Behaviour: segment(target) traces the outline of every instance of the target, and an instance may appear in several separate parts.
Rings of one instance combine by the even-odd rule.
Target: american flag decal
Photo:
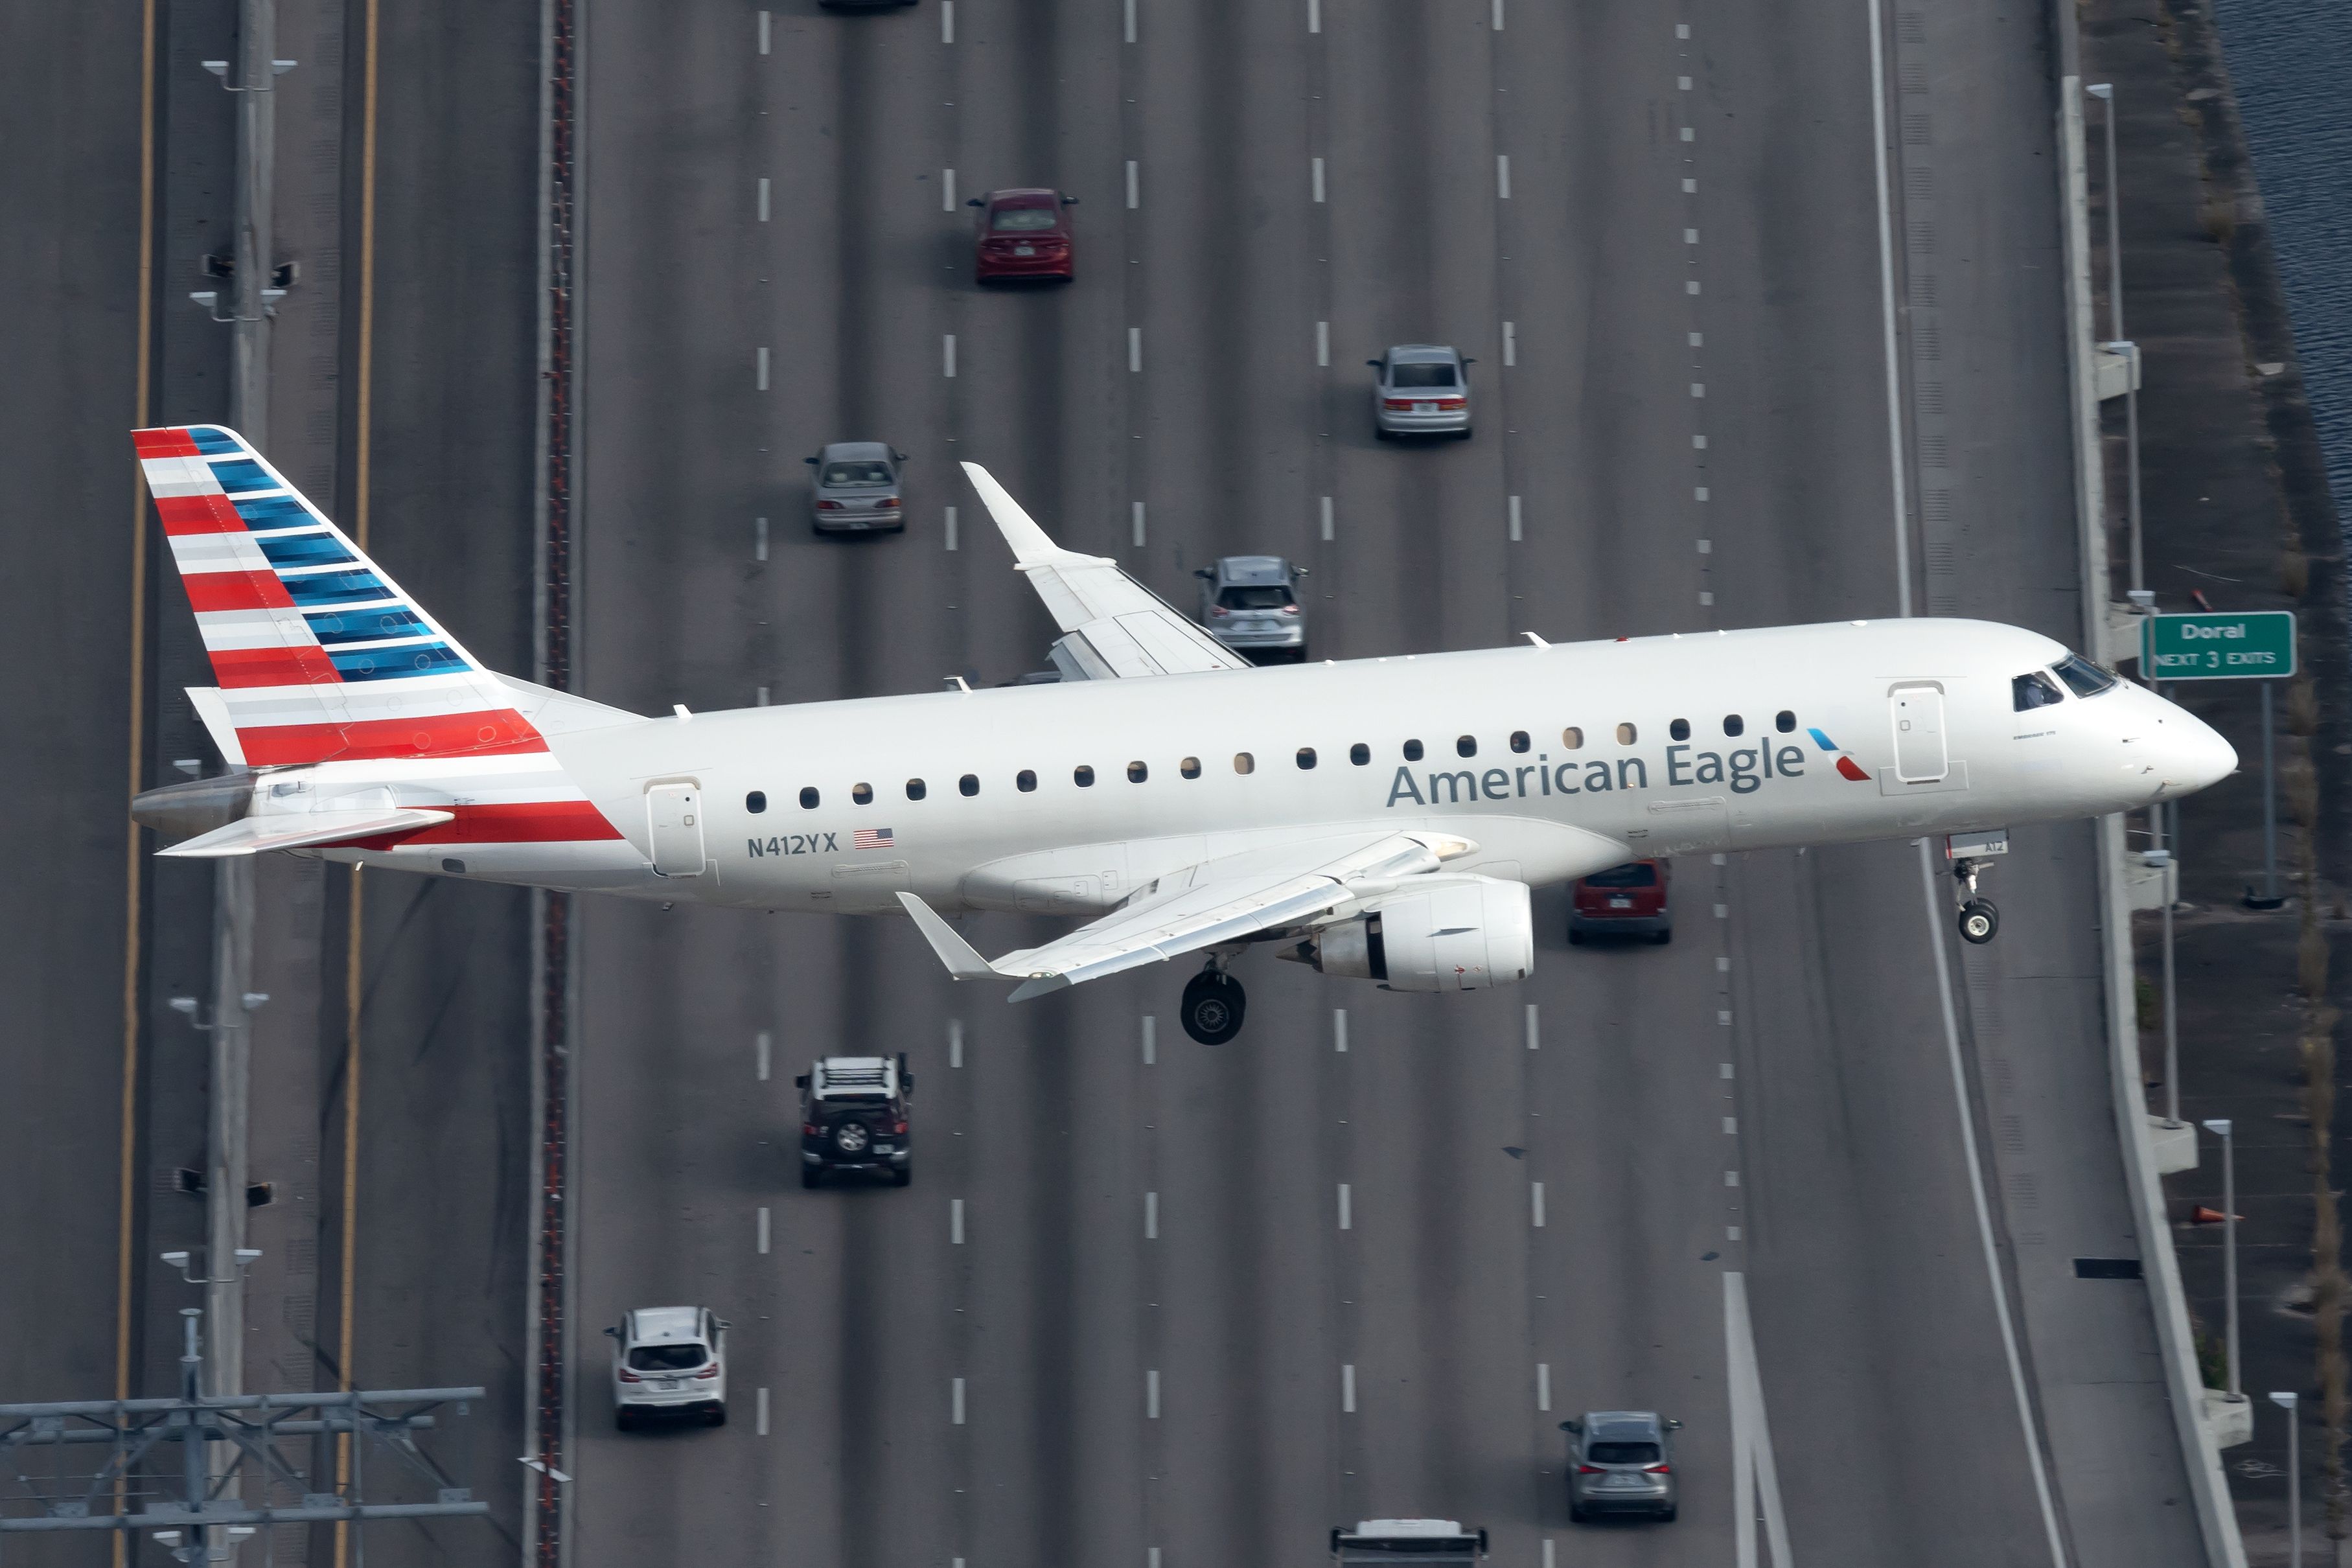
[[[853,835],[853,850],[885,849],[894,847],[893,831],[887,827],[874,829],[856,829]]]

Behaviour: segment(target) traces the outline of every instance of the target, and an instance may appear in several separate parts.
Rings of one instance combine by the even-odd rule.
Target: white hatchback
[[[615,1342],[613,1373],[617,1427],[630,1430],[645,1416],[664,1415],[698,1415],[710,1425],[723,1425],[726,1418],[725,1334],[730,1325],[706,1308],[682,1306],[640,1309],[625,1313],[619,1325],[604,1330]]]

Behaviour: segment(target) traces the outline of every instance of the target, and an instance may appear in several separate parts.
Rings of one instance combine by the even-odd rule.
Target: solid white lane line
[[[1146,1192],[1144,1198],[1144,1234],[1147,1240],[1158,1239],[1159,1206],[1157,1192]]]
[[[1537,1407],[1539,1412],[1549,1412],[1550,1408],[1550,1386],[1549,1363],[1538,1363],[1536,1367],[1536,1385]]]
[[[1344,1054],[1349,1050],[1347,1011],[1342,1008],[1335,1008],[1333,1012],[1333,1033],[1335,1052]],[[1328,538],[1328,498],[1325,498],[1326,505],[1326,537]]]
[[[1757,1568],[1755,1519],[1759,1488],[1768,1543],[1774,1568],[1794,1568],[1762,1392],[1742,1274],[1727,1271],[1724,1277],[1727,1368],[1733,1431],[1735,1498],[1736,1559],[1739,1568]]]
[[[1323,542],[1332,542],[1335,537],[1332,498],[1328,496],[1319,497],[1320,528],[1320,537]]]
[[[1318,204],[1326,203],[1325,166],[1323,160],[1320,156],[1310,159],[1312,202]]]
[[[757,1250],[760,1255],[768,1255],[771,1249],[771,1211],[768,1206],[762,1205],[757,1208]]]
[[[765,223],[771,220],[771,180],[767,177],[762,177],[758,180],[757,192],[757,217],[759,222]]]
[[[1507,321],[1502,323],[1503,357],[1506,367],[1516,367],[1516,337],[1515,323]]]
[[[1129,159],[1126,163],[1126,194],[1128,209],[1133,210],[1139,208],[1139,188],[1138,162]]]
[[[943,508],[943,542],[945,551],[952,552],[958,550],[957,520],[957,509],[953,505]],[[961,1065],[960,1060],[950,1065]]]
[[[1130,373],[1139,374],[1141,370],[1141,342],[1142,333],[1139,326],[1131,326],[1128,330],[1129,366]]]
[[[1949,957],[1945,943],[1944,905],[1938,892],[1939,879],[1927,838],[1918,840],[1919,862],[1948,1055],[1981,1248],[1995,1307],[2015,1402],[2031,1465],[2053,1564],[2064,1568],[2065,1559],[2049,1485],[2040,1437],[2035,1427],[1994,1236],[1959,1045]]]
[[[948,1034],[950,1068],[961,1068],[963,1064],[963,1027],[960,1019],[948,1020]],[[950,529],[953,528],[954,508],[948,509]]]
[[[765,346],[755,350],[755,368],[756,390],[763,393],[769,390],[769,351]]]
[[[1145,1015],[1140,1018],[1140,1043],[1142,1065],[1149,1067],[1155,1064],[1156,1051],[1156,1019],[1154,1016]]]
[[[1525,1005],[1524,1019],[1526,1047],[1529,1050],[1539,1049],[1539,1016],[1538,1004],[1529,1003]],[[1514,537],[1517,537],[1517,498],[1513,497]]]
[[[1355,1369],[1353,1363],[1344,1363],[1341,1367],[1341,1394],[1342,1413],[1352,1414],[1356,1412],[1356,1390]]]
[[[1545,1226],[1545,1214],[1544,1184],[1538,1181],[1531,1184],[1531,1221],[1534,1227],[1540,1228]]]
[[[755,541],[754,560],[764,563],[768,558],[768,520],[764,517],[757,517],[755,521]]]
[[[771,1075],[771,1033],[763,1030],[758,1032],[755,1037],[756,1075],[758,1081],[767,1081]]]
[[[1146,1393],[1146,1419],[1159,1419],[1160,1412],[1160,1374],[1157,1369],[1147,1370]]]
[[[954,41],[954,0],[940,0],[941,22],[941,43],[951,45]]]
[[[1337,1200],[1338,1229],[1347,1231],[1352,1229],[1351,1199],[1350,1184],[1342,1183],[1337,1184]]]
[[[950,1200],[950,1245],[963,1245],[965,1241],[964,1199],[958,1197]]]
[[[1498,199],[1509,199],[1511,195],[1509,168],[1509,159],[1507,154],[1496,154],[1496,164]]]
[[[1141,548],[1146,544],[1146,502],[1137,501],[1132,503],[1132,542],[1135,547]]]
[[[956,211],[955,172],[952,168],[942,168],[942,211],[951,214]]]
[[[1328,367],[1329,363],[1329,339],[1328,321],[1319,320],[1316,325],[1317,363],[1319,367]]]
[[[758,51],[762,57],[771,53],[771,14],[769,10],[762,9],[758,14]]]
[[[1508,540],[1513,542],[1520,542],[1523,539],[1521,498],[1517,495],[1507,497]],[[1535,1048],[1531,1042],[1530,1048]]]
[[[965,1392],[966,1384],[964,1377],[956,1377],[951,1380],[951,1425],[965,1425],[966,1407]]]
[[[755,1415],[756,1435],[764,1437],[770,1435],[770,1390],[762,1385],[756,1390],[756,1411]]]
[[[1907,617],[1913,613],[1908,563],[1908,544],[1892,258],[1890,198],[1885,119],[1883,28],[1878,0],[1868,0],[1876,205],[1882,300],[1882,319],[1896,571],[1898,582],[1898,614]]]

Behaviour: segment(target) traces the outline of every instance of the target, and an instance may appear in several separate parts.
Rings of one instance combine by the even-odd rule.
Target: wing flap
[[[265,851],[328,846],[350,840],[417,829],[453,820],[454,813],[424,807],[372,811],[328,811],[247,817],[157,852],[162,857],[212,858],[252,855]]]

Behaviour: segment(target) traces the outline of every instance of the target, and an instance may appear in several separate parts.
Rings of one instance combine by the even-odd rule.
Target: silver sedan
[[[1462,356],[1452,347],[1421,344],[1392,345],[1385,357],[1366,362],[1377,373],[1372,399],[1376,436],[1384,440],[1402,436],[1447,436],[1467,440],[1472,433],[1472,412],[1465,368],[1475,361]]]
[[[1647,1411],[1599,1411],[1587,1413],[1581,1421],[1562,1421],[1570,1441],[1569,1498],[1571,1521],[1583,1522],[1606,1514],[1637,1515],[1672,1521],[1678,1511],[1678,1479],[1673,1465],[1673,1435],[1683,1425]]]
[[[817,455],[803,460],[814,469],[812,505],[812,524],[818,531],[902,531],[906,524],[899,477],[907,456],[880,442],[845,442],[828,445]]]

